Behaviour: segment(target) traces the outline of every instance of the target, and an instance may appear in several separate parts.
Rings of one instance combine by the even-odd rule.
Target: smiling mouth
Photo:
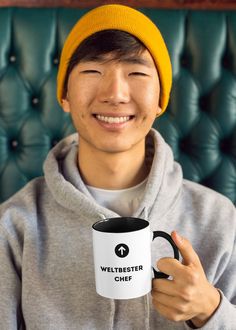
[[[96,119],[102,122],[108,123],[111,124],[118,124],[127,122],[135,117],[133,116],[119,116],[121,117],[115,116],[108,116],[98,115],[94,115]]]

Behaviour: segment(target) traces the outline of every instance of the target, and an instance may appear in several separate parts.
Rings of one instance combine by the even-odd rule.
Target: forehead
[[[141,52],[132,54],[129,53],[120,55],[119,52],[116,51],[98,55],[93,58],[81,60],[81,63],[86,62],[97,62],[103,64],[105,64],[111,62],[119,62],[127,64],[136,64],[145,66],[149,68],[155,68],[155,63],[150,53],[147,49],[146,49]]]

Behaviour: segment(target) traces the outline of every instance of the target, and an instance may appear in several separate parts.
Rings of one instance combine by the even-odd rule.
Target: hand
[[[195,326],[199,327],[203,326],[216,310],[220,302],[220,294],[217,289],[208,282],[199,258],[188,240],[179,236],[176,231],[171,235],[181,254],[183,259],[182,263],[173,258],[162,258],[157,263],[159,270],[173,277],[173,280],[163,279],[154,279],[153,282],[152,296],[154,306],[159,313],[168,319],[174,321],[184,321],[191,320]]]

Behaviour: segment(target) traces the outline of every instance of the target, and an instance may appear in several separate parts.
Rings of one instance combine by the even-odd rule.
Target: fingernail
[[[175,230],[175,236],[177,240],[181,243],[183,242],[183,240],[182,236],[180,236]]]

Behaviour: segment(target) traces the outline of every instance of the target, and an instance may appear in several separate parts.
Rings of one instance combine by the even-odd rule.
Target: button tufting
[[[15,149],[18,147],[19,143],[17,140],[12,140],[11,143],[10,143],[12,148]]]
[[[209,96],[205,95],[199,98],[199,105],[201,109],[201,110],[207,112],[209,109]]]
[[[181,57],[180,61],[182,66],[183,67],[188,68],[190,65],[190,61],[189,57],[185,54],[184,53]]]
[[[53,139],[51,142],[51,146],[53,147],[60,141],[57,139]]]
[[[17,62],[16,61],[16,56],[15,55],[11,55],[9,59],[11,63]]]
[[[226,138],[224,139],[219,141],[220,150],[225,153],[230,153],[230,152],[232,148],[232,142],[231,138]]]
[[[35,98],[32,98],[32,103],[33,105],[37,105],[39,103],[39,99],[37,97],[33,97]]]
[[[188,136],[183,139],[179,141],[179,149],[183,152],[189,154],[191,153],[191,150],[190,137]]]
[[[56,66],[59,62],[58,58],[54,58],[53,61],[53,62]]]
[[[225,68],[230,70],[232,66],[232,60],[230,56],[224,56],[222,60],[222,66]]]

